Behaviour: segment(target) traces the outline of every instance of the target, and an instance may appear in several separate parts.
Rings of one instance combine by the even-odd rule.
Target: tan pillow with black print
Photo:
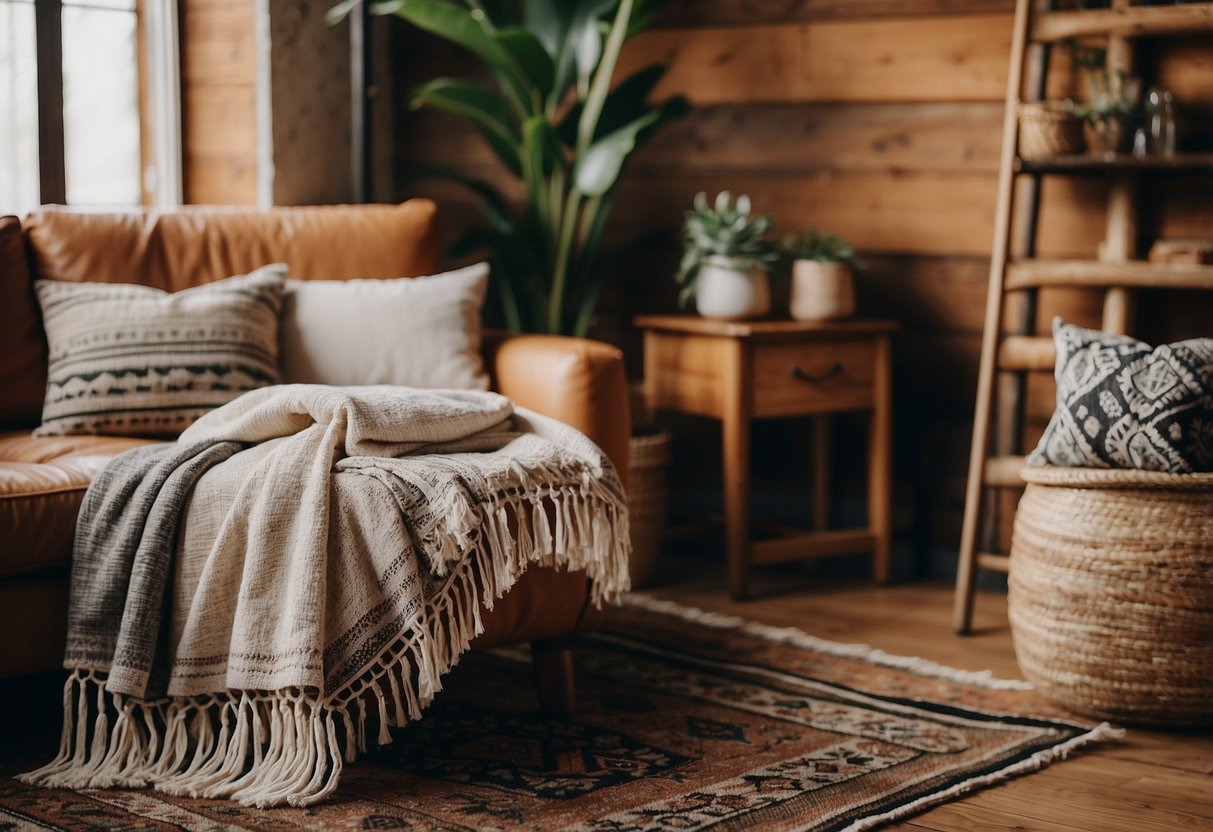
[[[89,434],[174,437],[205,413],[238,397],[242,392],[280,382],[277,359],[278,323],[287,267],[277,263],[250,273],[173,293],[138,285],[37,280],[35,285],[49,345],[49,372],[41,424],[34,435]]]

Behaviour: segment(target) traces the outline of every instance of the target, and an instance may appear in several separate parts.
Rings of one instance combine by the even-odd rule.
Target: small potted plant
[[[1076,113],[1082,118],[1085,138],[1089,150],[1094,153],[1107,154],[1127,151],[1137,118],[1141,93],[1141,80],[1119,70],[1109,71],[1106,65],[1106,49],[1091,47],[1082,47],[1075,50],[1075,63],[1088,73],[1089,102],[1076,107]]]
[[[760,317],[769,313],[771,304],[770,282],[767,269],[778,260],[778,250],[766,239],[775,219],[769,214],[753,216],[749,196],[741,195],[735,199],[726,191],[720,193],[711,207],[704,192],[695,195],[693,211],[687,212],[683,228],[684,251],[677,278],[683,289],[679,301],[682,305],[695,296],[697,312],[704,317],[734,319]]]
[[[786,236],[780,244],[784,255],[791,263],[790,313],[793,318],[807,321],[845,318],[853,314],[855,307],[853,271],[860,266],[852,245],[835,234],[820,235],[814,228]]]

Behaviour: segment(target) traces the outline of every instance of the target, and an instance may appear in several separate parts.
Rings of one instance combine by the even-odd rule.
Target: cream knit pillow
[[[278,383],[277,349],[278,324],[286,267],[277,263],[248,274],[173,293],[145,286],[40,280],[35,285],[49,346],[49,373],[41,424],[34,435],[93,434],[174,437],[203,414],[252,389]]]
[[[315,383],[345,386],[383,384],[430,388],[488,389],[489,382],[481,356],[481,312],[487,288],[489,267],[485,263],[433,276],[382,280],[289,280],[285,294],[281,327],[280,359],[285,383]]]

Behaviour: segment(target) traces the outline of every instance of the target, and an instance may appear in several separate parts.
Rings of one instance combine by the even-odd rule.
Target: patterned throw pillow
[[[287,267],[276,263],[248,274],[173,293],[139,285],[37,281],[35,287],[42,310],[49,347],[49,374],[41,424],[34,435],[91,434],[175,437],[200,416],[250,390],[280,382],[277,360],[278,321]]]
[[[1130,337],[1111,335],[1070,325],[1057,318],[1053,325],[1056,354],[1057,408],[1038,446],[1026,460],[1031,464],[1050,464],[1069,467],[1125,468],[1182,473],[1213,470],[1213,338],[1199,338],[1153,348]]]

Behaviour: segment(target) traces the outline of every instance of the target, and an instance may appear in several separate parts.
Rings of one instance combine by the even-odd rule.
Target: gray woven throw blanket
[[[63,735],[57,758],[21,779],[37,784],[73,788],[154,786],[171,794],[229,798],[257,806],[314,804],[335,790],[343,765],[366,747],[368,731],[389,742],[388,728],[416,719],[441,686],[440,679],[482,629],[480,618],[531,564],[587,571],[596,604],[628,589],[627,505],[616,472],[597,446],[568,426],[521,409],[494,393],[290,385],[255,390],[199,419],[175,444],[140,447],[112,460],[89,489],[78,520],[71,586]]]

